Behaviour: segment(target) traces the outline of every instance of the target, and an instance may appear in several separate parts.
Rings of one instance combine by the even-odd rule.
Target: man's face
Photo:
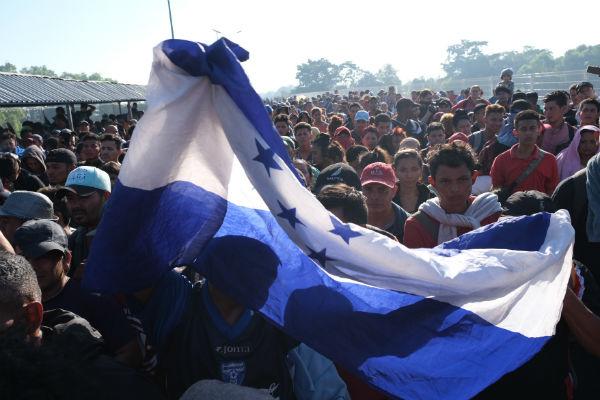
[[[369,101],[369,105],[370,109],[374,110],[377,109],[378,104],[378,100],[376,99],[370,99]]]
[[[473,117],[474,121],[479,123],[481,124],[485,124],[485,109],[481,109],[474,113]]]
[[[355,115],[360,109],[360,108],[356,106],[353,106],[349,108],[349,115],[353,121]]]
[[[368,126],[368,122],[363,120],[359,120],[357,121],[356,122],[356,127],[360,133],[361,132]]]
[[[75,166],[69,166],[65,163],[53,162],[47,162],[47,172],[49,183],[52,185],[63,185],[66,181],[68,174]]]
[[[580,142],[578,148],[578,152],[581,158],[588,159],[593,156],[598,152],[598,148],[599,144],[598,139],[595,133],[590,131],[584,131],[581,135]]]
[[[433,100],[433,94],[429,93],[425,94],[421,94],[420,99],[420,103],[423,104],[431,104]]]
[[[30,258],[26,257],[32,266],[36,274],[39,286],[43,293],[55,290],[63,284],[63,279],[67,272],[68,266],[64,260],[64,255],[58,251],[51,251],[40,257],[34,258]]]
[[[9,216],[0,216],[0,230],[7,240],[12,244],[14,240],[14,234],[17,229],[26,221],[17,217]]]
[[[313,146],[311,150],[311,154],[313,163],[313,165],[319,166],[319,165],[323,164],[323,157],[321,149],[319,146]]]
[[[434,177],[431,180],[432,185],[437,191],[441,206],[447,213],[461,213],[465,211],[467,207],[467,201],[471,193],[472,181],[472,173],[464,163],[461,166],[455,167],[444,165],[439,166]]]
[[[478,99],[481,97],[482,93],[482,91],[478,88],[471,88],[469,92],[470,97],[473,99]]]
[[[321,115],[322,117],[321,110],[319,109],[314,109],[311,115],[314,121],[321,121]]]
[[[576,88],[573,88],[569,90],[569,92],[571,100],[574,104],[577,104],[578,102],[578,93]]]
[[[499,91],[496,96],[499,103],[503,105],[508,103],[510,99],[510,94],[504,91]]]
[[[494,134],[494,135],[498,133],[500,130],[503,124],[503,116],[501,113],[493,112],[485,116],[485,124],[486,130]]]
[[[295,134],[296,139],[300,147],[304,147],[308,144],[310,144],[311,138],[311,132],[309,129],[303,128],[302,129],[298,129],[296,133]]]
[[[118,162],[118,159],[121,153],[121,149],[117,149],[116,143],[112,140],[109,140],[101,142],[100,158],[105,162],[112,161]]]
[[[460,119],[458,123],[456,128],[457,132],[461,132],[468,136],[469,135],[471,134],[471,124],[469,120],[467,119]]]
[[[389,133],[390,132],[391,124],[386,122],[380,122],[376,124],[376,128],[378,133],[379,138],[380,137]]]
[[[582,100],[584,99],[591,98],[595,98],[596,96],[594,89],[591,87],[587,86],[582,88],[581,89],[579,93]]]
[[[552,124],[557,122],[562,121],[565,109],[565,107],[560,107],[554,100],[549,102],[545,103],[544,110],[544,114],[548,123]]]
[[[362,144],[370,150],[371,150],[377,146],[378,139],[376,134],[373,132],[368,132],[363,136],[362,140]]]
[[[94,160],[98,158],[100,153],[100,149],[99,142],[92,140],[85,140],[83,144],[81,155],[83,161]]]
[[[79,124],[79,133],[82,134],[89,133],[90,131],[89,125],[85,124],[81,124],[80,126]]]
[[[108,125],[107,127],[106,125],[105,132],[107,134],[118,134],[118,128],[114,125]]]
[[[388,186],[378,183],[370,183],[363,187],[362,190],[366,198],[367,207],[369,213],[374,212],[384,212],[390,208],[392,200],[396,193],[397,189],[388,187]]]
[[[9,152],[14,153],[16,150],[16,141],[13,139],[8,138],[0,142],[0,151],[5,152]]]
[[[597,108],[592,104],[584,104],[580,111],[581,125],[593,125],[597,123],[599,116],[599,112]]]
[[[305,180],[307,186],[309,189],[312,185],[312,179],[306,163],[302,162],[294,162],[295,167],[301,172]]]
[[[25,164],[25,168],[29,171],[35,174],[43,172],[43,168],[38,161],[31,157],[27,157],[23,159],[23,163]]]
[[[67,208],[73,220],[76,225],[84,226],[90,228],[96,227],[100,220],[102,208],[104,202],[101,196],[97,191],[88,196],[80,196],[71,192],[67,193]]]
[[[444,131],[441,129],[431,131],[428,135],[428,141],[430,146],[436,145],[439,144],[443,144],[446,140]]]
[[[288,132],[288,124],[283,121],[277,121],[279,122],[275,122],[275,129],[277,129],[277,133],[279,133],[279,136],[287,136]]]
[[[531,119],[519,121],[515,128],[516,128],[518,139],[520,145],[532,145],[536,144],[538,137],[540,133],[540,125],[539,121]]]

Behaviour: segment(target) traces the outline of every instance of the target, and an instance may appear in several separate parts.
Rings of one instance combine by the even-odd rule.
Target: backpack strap
[[[439,229],[439,224],[437,224],[425,213],[419,210],[411,216],[414,218],[422,225],[427,233],[437,242]]]
[[[515,188],[523,182],[541,163],[547,153],[547,152],[539,148],[538,147],[538,152],[536,158],[534,158],[517,178],[514,182],[509,185],[507,191],[509,194],[513,192]]]

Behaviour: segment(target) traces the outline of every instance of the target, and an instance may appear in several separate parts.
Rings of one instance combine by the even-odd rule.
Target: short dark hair
[[[92,133],[88,133],[81,138],[80,142],[89,141],[89,140],[93,140],[97,142],[100,142],[100,139],[98,135]]]
[[[426,133],[428,134],[434,131],[440,130],[445,131],[443,124],[442,124],[439,122],[431,122],[427,127]]]
[[[274,124],[278,122],[284,122],[289,124],[289,117],[287,114],[281,113],[274,116],[273,121]]]
[[[384,113],[380,113],[375,116],[374,122],[375,124],[382,123],[390,123],[391,121],[391,117],[388,115]]]
[[[351,103],[348,107],[349,109],[353,107],[358,107],[359,109],[363,109],[362,108],[361,104],[357,102],[355,102]]]
[[[296,124],[293,129],[295,134],[298,130],[303,129],[308,129],[309,131],[310,132],[312,128],[311,125],[305,122],[300,122]]]
[[[398,163],[402,160],[407,159],[415,159],[418,163],[420,168],[421,167],[423,166],[423,160],[420,154],[417,150],[413,149],[402,149],[395,154],[393,160],[393,164],[394,168],[396,168]]]
[[[113,134],[105,134],[100,138],[100,142],[110,141],[114,142],[117,149],[120,150],[122,146],[122,142],[120,138]]]
[[[481,110],[485,110],[488,105],[485,103],[477,103],[473,109],[473,113],[477,113],[483,111]]]
[[[544,103],[548,103],[554,101],[559,107],[563,107],[567,105],[568,101],[568,95],[563,91],[553,91],[551,92],[545,96],[543,101]]]
[[[511,98],[511,102],[514,102],[518,100],[527,100],[526,94],[524,92],[520,91],[516,91],[512,96]]]
[[[367,147],[360,145],[354,145],[349,147],[346,151],[346,159],[348,163],[358,160],[358,159],[360,155],[369,151]]]
[[[597,111],[599,111],[600,113],[600,103],[597,99],[589,98],[581,101],[579,105],[579,110],[581,110],[584,105],[586,105],[590,104],[596,107]]]
[[[526,98],[529,100],[531,100],[537,103],[539,96],[537,92],[533,91],[531,92],[527,92],[526,94]]]
[[[0,178],[5,178],[13,182],[17,177],[17,173],[20,167],[20,163],[19,158],[6,153],[0,156]]]
[[[492,113],[496,113],[505,114],[505,108],[502,106],[498,104],[490,104],[492,105],[487,105],[485,108],[485,114],[486,116]]]
[[[316,196],[317,198],[326,209],[341,208],[344,216],[347,221],[360,225],[365,225],[367,222],[367,211],[366,200],[363,194],[356,189],[343,183],[327,185],[322,188]]]
[[[579,93],[581,92],[583,88],[594,88],[593,84],[590,82],[585,81],[580,83],[577,86],[577,92]]]
[[[0,307],[7,311],[11,311],[22,305],[23,303],[36,301],[41,303],[41,290],[39,286],[35,272],[29,262],[22,257],[1,250],[0,255]]]
[[[470,121],[470,119],[467,112],[466,111],[462,109],[457,109],[459,110],[456,110],[452,119],[453,127],[454,125],[455,129],[460,121],[465,119]]]
[[[118,175],[120,172],[121,165],[119,163],[112,161],[108,161],[99,168],[109,174]]]
[[[515,117],[514,121],[514,125],[515,129],[518,129],[518,126],[519,122],[526,120],[534,120],[538,122],[540,121],[540,117],[538,113],[532,110],[526,110],[519,112]]]
[[[512,91],[507,87],[503,85],[498,85],[494,90],[494,94],[497,95],[501,92],[504,92],[508,94],[508,95],[512,95]]]
[[[476,167],[475,159],[471,147],[466,143],[457,140],[450,143],[437,146],[430,150],[428,154],[428,159],[431,176],[435,178],[438,168],[443,165],[454,168],[464,165],[472,172]]]
[[[391,164],[392,160],[388,152],[381,147],[377,146],[373,150],[366,153],[362,153],[359,157],[359,167],[362,171],[367,165],[377,162],[382,162],[387,164]]]

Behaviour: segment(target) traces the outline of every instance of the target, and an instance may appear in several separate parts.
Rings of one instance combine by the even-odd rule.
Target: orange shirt
[[[494,188],[508,187],[516,180],[527,167],[538,155],[539,150],[537,146],[529,157],[525,159],[517,158],[516,153],[518,143],[506,151],[500,154],[493,162],[490,174],[492,178],[492,184]],[[556,159],[554,155],[547,153],[535,170],[530,173],[528,177],[513,190],[513,193],[517,191],[536,190],[551,195],[559,182],[559,174]]]

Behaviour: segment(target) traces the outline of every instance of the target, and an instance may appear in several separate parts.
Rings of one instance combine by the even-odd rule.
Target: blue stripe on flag
[[[413,295],[359,284],[335,281],[325,273],[289,239],[270,212],[249,209],[229,203],[226,216],[220,229],[195,266],[209,281],[241,303],[256,309],[288,333],[392,395],[408,398],[439,398],[441,393],[447,398],[468,398],[526,361],[542,347],[548,338],[529,338],[517,333],[497,327],[471,312],[449,304]],[[531,235],[530,229],[540,229],[539,217],[533,222],[522,220],[519,238],[525,242]],[[474,236],[496,235],[498,229],[491,229]]]

